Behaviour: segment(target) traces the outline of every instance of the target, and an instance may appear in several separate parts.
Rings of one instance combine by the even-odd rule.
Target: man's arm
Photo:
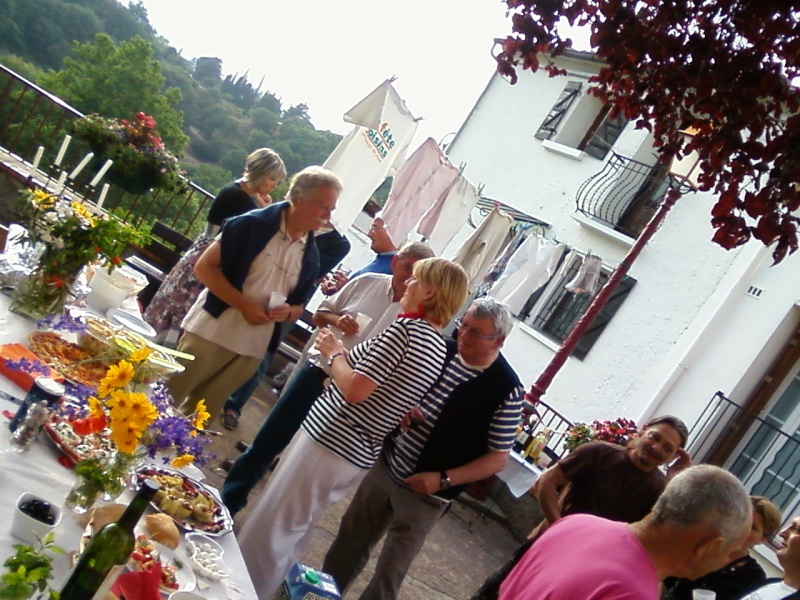
[[[356,335],[359,329],[358,324],[352,316],[348,314],[338,314],[324,310],[317,310],[312,317],[313,324],[318,327],[334,327],[340,330],[346,335]]]
[[[561,518],[559,503],[559,492],[569,481],[560,466],[557,463],[547,469],[536,481],[533,488],[533,494],[539,503],[546,520],[550,525]]]
[[[212,293],[233,308],[240,311],[249,324],[258,325],[270,322],[270,318],[261,304],[245,297],[238,289],[231,284],[221,269],[221,244],[215,240],[204,252],[200,257],[194,268],[194,272],[199,280]]]
[[[481,480],[502,471],[508,458],[508,452],[491,450],[484,455],[459,467],[447,470],[447,474],[451,481],[451,485],[459,485]],[[439,491],[441,486],[441,474],[437,472],[421,472],[408,477],[404,481],[411,489],[418,493],[428,495]]]

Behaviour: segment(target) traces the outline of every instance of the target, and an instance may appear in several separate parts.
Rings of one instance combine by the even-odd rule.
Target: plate
[[[157,333],[154,328],[142,319],[118,308],[112,308],[105,314],[111,319],[130,329],[135,332],[148,338],[154,338]]]
[[[211,536],[220,536],[233,531],[233,520],[228,510],[217,498],[210,488],[196,480],[183,474],[176,470],[159,466],[149,465],[140,469],[134,476],[134,482],[137,490],[145,479],[152,478],[159,482],[169,496],[169,489],[175,489],[189,501],[199,496],[204,496],[203,502],[207,503],[212,513],[210,522],[202,522],[190,515],[185,517],[179,517],[162,507],[166,498],[151,501],[151,505],[158,511],[169,515],[177,525],[188,531],[196,531]]]
[[[42,427],[49,438],[63,454],[76,463],[83,459],[94,458],[107,458],[115,452],[115,447],[108,437],[102,433],[95,433],[82,437],[75,432],[70,423],[57,417],[53,417]]]
[[[167,595],[179,591],[192,591],[196,586],[196,578],[189,562],[189,559],[166,547],[153,541],[153,543],[159,556],[159,561],[164,565],[169,565],[178,566],[175,572],[175,579],[178,587],[174,589],[166,588],[161,585],[159,588],[162,594]],[[131,558],[128,563],[128,568],[132,571],[141,570],[138,563]]]

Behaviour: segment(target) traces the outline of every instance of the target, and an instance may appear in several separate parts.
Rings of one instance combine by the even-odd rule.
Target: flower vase
[[[20,286],[14,294],[10,308],[13,312],[33,319],[38,320],[50,315],[63,312],[65,303],[71,292],[71,288],[78,274],[80,267],[69,272],[57,273],[49,273],[40,265],[34,271]]]
[[[68,494],[65,500],[65,506],[77,514],[84,514],[91,509],[100,496],[102,488],[97,482],[77,474],[76,480]]]
[[[112,501],[117,499],[125,489],[133,474],[136,470],[139,464],[140,458],[136,453],[132,454],[128,454],[120,452],[116,452],[105,463],[106,474],[108,475],[108,479],[101,492],[101,498],[105,501]]]

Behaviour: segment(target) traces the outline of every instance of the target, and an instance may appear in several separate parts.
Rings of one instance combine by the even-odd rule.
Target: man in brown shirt
[[[524,553],[552,523],[567,515],[583,513],[629,523],[640,520],[649,512],[671,476],[691,465],[691,458],[684,449],[688,436],[688,429],[681,419],[671,416],[661,416],[653,419],[644,425],[639,436],[626,447],[600,442],[591,442],[578,448],[546,470],[539,478],[533,488],[533,493],[541,506],[545,519],[531,531],[527,540],[513,555],[511,560],[488,578],[474,596],[473,600],[496,598],[496,591],[505,576]],[[665,474],[659,468],[674,461]]]

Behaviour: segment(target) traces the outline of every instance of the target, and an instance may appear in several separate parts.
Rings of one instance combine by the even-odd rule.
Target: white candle
[[[67,149],[71,140],[71,135],[66,135],[63,141],[56,158],[53,164],[56,166],[60,166],[60,164],[63,159]]]
[[[39,146],[35,155],[29,174],[30,177],[33,178],[38,168],[40,162],[43,155],[44,148],[43,146]]]
[[[93,152],[89,152],[74,169],[69,176],[70,181],[74,181],[77,176],[94,156]]]
[[[101,168],[89,184],[91,187],[95,187],[113,164],[113,160],[108,159]]]
[[[62,171],[55,187],[55,192],[57,195],[62,193],[65,188],[65,183],[67,175],[66,171]]]
[[[102,208],[107,193],[109,188],[109,184],[105,183],[101,191],[100,196],[96,204],[97,208]],[[107,161],[110,162],[112,161]]]

